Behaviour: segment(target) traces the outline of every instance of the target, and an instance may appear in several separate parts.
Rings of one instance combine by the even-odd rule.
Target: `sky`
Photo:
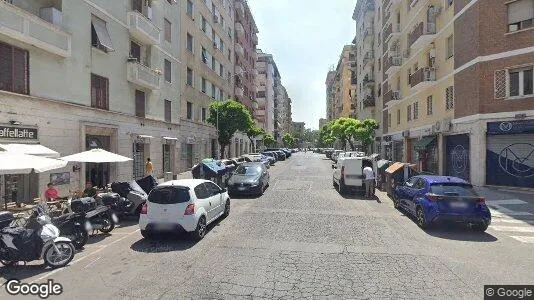
[[[343,46],[352,42],[356,29],[355,21],[352,20],[352,14],[357,0],[247,0],[253,15],[259,31],[258,35],[259,47],[263,52],[272,54],[281,75],[283,84],[286,88],[292,101],[292,117],[294,122],[306,122],[306,128],[318,129],[319,118],[326,118],[326,90],[325,81],[328,70],[331,66],[336,65],[341,54]]]

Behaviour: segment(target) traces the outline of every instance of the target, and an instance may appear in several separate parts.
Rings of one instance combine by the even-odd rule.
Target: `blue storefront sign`
[[[530,120],[507,121],[495,122],[487,122],[487,134],[494,135],[520,134],[525,133],[534,133],[534,119]]]

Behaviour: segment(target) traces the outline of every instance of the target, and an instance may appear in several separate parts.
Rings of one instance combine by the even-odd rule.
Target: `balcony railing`
[[[161,77],[161,73],[151,69],[148,67],[136,62],[127,62],[127,80],[134,84],[138,85],[147,89],[156,90],[160,89]]]
[[[412,88],[417,89],[422,89],[434,84],[436,80],[436,75],[435,68],[431,67],[427,67],[419,69],[410,75],[410,84]]]
[[[385,106],[388,102],[393,101],[397,101],[402,99],[402,95],[401,95],[400,91],[396,90],[389,90],[388,92],[384,93],[383,100]]]
[[[239,38],[243,38],[245,34],[245,31],[242,23],[238,21],[235,24],[235,28],[237,35]]]
[[[23,9],[4,1],[0,1],[0,33],[20,42],[37,47],[48,52],[64,57],[71,57],[71,34],[64,31],[58,26],[46,21],[35,15]],[[6,70],[1,70],[1,72]]]
[[[420,22],[409,35],[409,44],[412,49],[416,49],[429,42],[435,37],[436,31],[436,24],[434,23]]]
[[[391,33],[392,35],[393,27],[393,26],[390,22],[389,24],[384,31],[383,35],[384,41],[384,42],[388,42],[386,41],[389,40]]]
[[[132,11],[128,13],[128,25],[130,33],[133,36],[141,42],[151,45],[159,44],[161,31],[153,22],[138,11]]]
[[[372,95],[366,95],[362,102],[364,108],[369,107],[374,107],[375,105],[375,99],[374,94],[370,94]]]
[[[391,57],[388,57],[388,59],[385,59],[384,62],[384,69],[386,74],[390,75],[390,74],[395,72],[399,69],[402,64],[402,58],[399,56],[395,56]]]

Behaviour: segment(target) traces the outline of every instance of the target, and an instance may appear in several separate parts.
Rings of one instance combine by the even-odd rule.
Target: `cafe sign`
[[[35,127],[13,126],[14,125],[0,125],[0,139],[21,140],[38,140],[38,129]]]

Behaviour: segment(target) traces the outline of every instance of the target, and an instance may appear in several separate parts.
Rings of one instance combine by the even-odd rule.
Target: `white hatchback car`
[[[151,191],[146,202],[142,207],[139,221],[142,237],[149,238],[153,232],[170,231],[184,231],[189,233],[195,238],[199,240],[203,238],[206,232],[206,226],[219,218],[228,216],[230,212],[230,198],[226,189],[223,189],[211,181],[200,179],[187,179],[185,180],[176,180],[165,182],[160,184]]]

